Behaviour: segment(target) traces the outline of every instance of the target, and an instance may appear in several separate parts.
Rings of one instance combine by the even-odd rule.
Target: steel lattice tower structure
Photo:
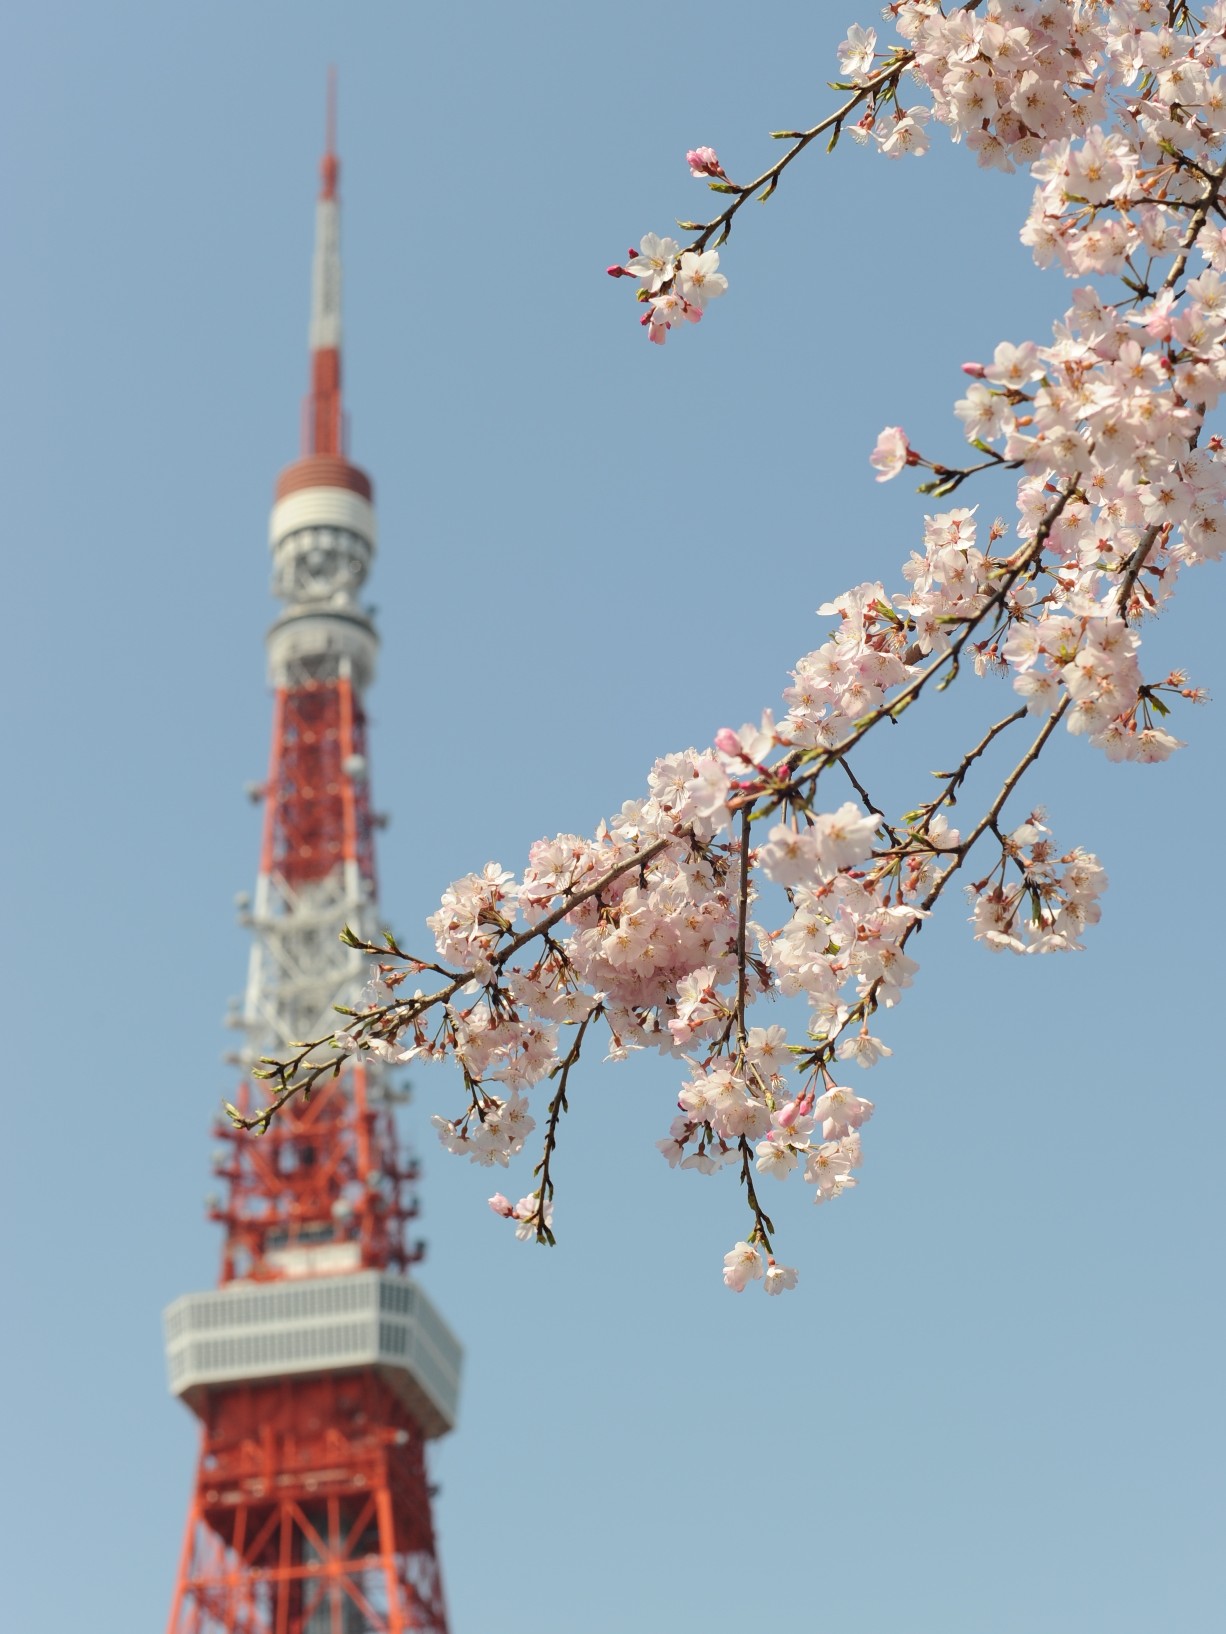
[[[225,1233],[219,1288],[178,1299],[165,1313],[170,1386],[202,1421],[202,1442],[168,1634],[447,1634],[423,1445],[454,1423],[460,1359],[458,1343],[407,1271],[422,1249],[405,1244],[417,1167],[402,1152],[393,1117],[394,1091],[378,1061],[354,1060],[305,1105],[291,1103],[260,1138],[219,1123],[215,1167],[227,1193],[209,1206]],[[270,528],[274,592],[284,606],[266,638],[275,709],[258,882],[247,920],[253,939],[241,1026],[245,1074],[261,1056],[286,1054],[293,1043],[332,1032],[335,1003],[354,1003],[367,975],[365,959],[339,940],[346,923],[369,939],[379,928],[364,703],[379,646],[370,615],[359,600],[376,541],[371,481],[346,455],[341,390],[341,278],[337,157],[330,86],[328,136],[317,208],[310,333],[311,387],[304,407],[303,452],[278,478]],[[261,1091],[245,1082],[237,1097],[245,1109],[260,1103]]]

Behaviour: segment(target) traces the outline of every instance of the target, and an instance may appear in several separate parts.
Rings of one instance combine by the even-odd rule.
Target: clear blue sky
[[[626,290],[601,272],[644,232],[705,208],[681,156],[711,142],[734,175],[764,163],[769,129],[819,117],[848,11],[785,2],[753,16],[727,0],[666,12],[569,5],[63,4],[14,11],[8,22],[3,118],[7,631],[5,1310],[3,1485],[4,1625],[25,1634],[159,1630],[167,1611],[196,1450],[192,1420],[164,1391],[160,1308],[216,1276],[217,1234],[203,1219],[213,1110],[231,1090],[220,1018],[246,967],[230,901],[254,881],[258,818],[241,791],[266,765],[267,514],[275,472],[294,454],[305,378],[309,251],[326,64],[339,64],[351,448],[376,479],[382,542],[373,585],[385,647],[372,724],[385,912],[412,939],[447,881],[492,857],[517,868],[535,836],[591,826],[641,788],[650,761],[775,703],[792,661],[823,638],[817,603],[867,576],[896,582],[926,502],[872,482],[866,456],[882,423],[903,423],[924,448],[957,453],[958,362],[1043,333],[1067,292],[1015,243],[1028,185],[982,177],[962,151],[896,166],[845,146],[805,162],[769,206],[746,209],[723,261],[733,288],[698,330],[649,349]],[[895,1058],[863,1081],[877,1103],[860,1190],[820,1213],[781,1189],[777,1215],[801,1288],[778,1302],[724,1293],[719,1258],[743,1226],[733,1185],[669,1172],[652,1145],[667,1125],[677,1072],[657,1060],[588,1069],[562,1137],[556,1252],[519,1244],[483,1207],[491,1176],[444,1157],[424,1123],[451,1091],[437,1072],[420,1078],[412,1130],[425,1159],[426,1284],[468,1347],[461,1426],[437,1454],[439,1533],[455,1634],[837,1628],[840,1634],[1195,1634],[1220,1628],[1223,1588],[1220,961],[1215,866],[1224,725],[1217,706],[1180,720],[1189,748],[1167,768],[1114,767],[1068,740],[1035,779],[1062,841],[1096,849],[1113,877],[1103,924],[1077,958],[1010,962],[972,946],[959,900],[919,940],[920,982],[884,1028]],[[1179,661],[1223,691],[1212,567],[1151,635],[1154,669]],[[899,730],[875,762],[906,791],[1002,699],[984,684],[921,744]],[[987,515],[1010,509],[1005,486],[975,494]]]

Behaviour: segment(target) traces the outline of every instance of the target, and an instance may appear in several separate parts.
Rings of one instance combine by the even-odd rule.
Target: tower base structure
[[[203,1407],[203,1441],[168,1634],[448,1634],[436,1552],[421,1428],[398,1394],[372,1369],[347,1374],[271,1379],[211,1391]]]

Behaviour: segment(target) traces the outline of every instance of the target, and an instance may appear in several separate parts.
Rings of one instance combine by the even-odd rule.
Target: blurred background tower
[[[168,1630],[173,1634],[392,1634],[447,1631],[424,1456],[425,1442],[453,1427],[458,1389],[460,1346],[407,1271],[423,1250],[405,1243],[417,1166],[403,1154],[392,1113],[396,1094],[380,1062],[354,1059],[306,1105],[292,1103],[260,1138],[218,1124],[214,1165],[226,1194],[209,1199],[209,1213],[225,1232],[219,1288],[175,1300],[165,1315],[170,1386],[202,1421],[202,1444]],[[330,83],[327,140],[317,209],[310,334],[311,386],[304,408],[302,456],[278,478],[270,530],[275,594],[284,605],[266,640],[275,707],[255,902],[239,901],[253,940],[241,1029],[243,1067],[334,1030],[336,1003],[355,1003],[368,974],[367,960],[338,939],[346,923],[367,939],[379,930],[364,700],[374,672],[378,638],[360,597],[377,542],[370,479],[347,458],[341,391],[341,276],[334,90]],[[264,1091],[245,1082],[237,1097],[244,1110],[262,1103]]]

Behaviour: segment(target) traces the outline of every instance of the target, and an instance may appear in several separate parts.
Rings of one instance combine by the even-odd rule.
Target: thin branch
[[[1186,267],[1189,253],[1218,200],[1223,184],[1226,180],[1226,164],[1220,171],[1207,173],[1208,187],[1196,208],[1181,243],[1180,252],[1161,287],[1162,291],[1173,290]]]
[[[919,484],[917,491],[934,498],[945,498],[951,495],[968,479],[987,470],[1019,470],[1025,465],[1024,459],[1010,459],[988,448],[989,457],[979,464],[960,468],[951,468],[938,463],[926,462],[934,473],[934,482]]]
[[[760,1243],[769,1256],[772,1252],[771,1235],[775,1229],[772,1221],[762,1209],[756,1191],[750,1164],[751,1148],[747,1138],[742,1135],[738,1143],[742,1159],[740,1179],[746,1191],[747,1198],[755,1223],[748,1240]]]
[[[950,878],[960,869],[979,838],[989,829],[995,827],[1005,804],[1027,771],[1037,759],[1072,702],[1071,697],[1067,692],[1049,715],[1033,742],[1002,784],[1001,789],[984,815],[955,851],[954,859],[938,878],[921,903],[922,910],[928,911],[938,900]],[[904,945],[914,926],[908,926],[899,944]]]
[[[1139,542],[1126,563],[1116,600],[1116,614],[1126,621],[1129,615],[1129,604],[1133,590],[1150,552],[1162,529],[1162,524],[1153,524],[1144,531]]]
[[[570,1071],[580,1057],[584,1036],[591,1021],[603,1011],[603,1004],[595,1003],[580,1023],[573,1043],[565,1058],[552,1070],[550,1077],[559,1077],[558,1087],[549,1103],[547,1127],[541,1159],[533,1171],[534,1177],[540,1176],[536,1214],[528,1216],[528,1223],[535,1221],[537,1243],[555,1246],[555,1237],[546,1219],[546,1205],[554,1197],[554,1185],[551,1174],[551,1163],[557,1142],[557,1133],[561,1115],[568,1110],[567,1091]]]
[[[733,201],[715,218],[703,226],[687,249],[696,252],[704,250],[717,232],[715,247],[727,241],[733,218],[751,196],[757,195],[762,202],[772,196],[785,170],[816,138],[833,129],[834,135],[829,146],[833,146],[850,115],[865,101],[876,101],[878,93],[896,92],[898,80],[915,62],[915,52],[898,49],[896,54],[875,74],[868,77],[842,106],[805,131],[779,131],[771,134],[780,139],[794,139],[794,144],[776,163],[765,170],[753,181],[743,185],[724,181],[713,184],[716,191],[735,193]],[[983,0],[966,0],[959,10],[974,13]],[[679,225],[688,230],[697,224],[684,222]]]
[[[736,1027],[738,1051],[743,1053],[747,1040],[745,1020],[747,989],[747,917],[751,875],[750,858],[750,808],[746,807],[741,814],[741,867],[738,898],[738,926],[736,952],[737,972]]]
[[[866,811],[881,815],[881,808],[872,800],[864,786],[845,757],[840,757],[839,763],[863,803]]]
[[[943,805],[953,806],[956,802],[956,795],[975,761],[981,757],[997,736],[1029,713],[1028,706],[1022,705],[1007,716],[994,723],[976,745],[966,753],[953,771],[933,774],[946,780],[946,787],[934,802],[923,808],[925,815],[916,832],[926,832],[932,820]]]
[[[794,145],[774,164],[753,181],[742,186],[730,183],[717,184],[718,191],[734,188],[736,196],[726,209],[704,226],[697,237],[686,248],[696,252],[704,250],[718,230],[721,234],[715,241],[716,245],[723,243],[730,233],[732,220],[747,200],[760,192],[762,198],[769,198],[787,167],[817,138],[833,128],[839,130],[856,108],[882,90],[892,87],[914,60],[914,52],[902,53],[869,79],[839,108],[805,131],[773,133],[780,137],[795,137]]]

